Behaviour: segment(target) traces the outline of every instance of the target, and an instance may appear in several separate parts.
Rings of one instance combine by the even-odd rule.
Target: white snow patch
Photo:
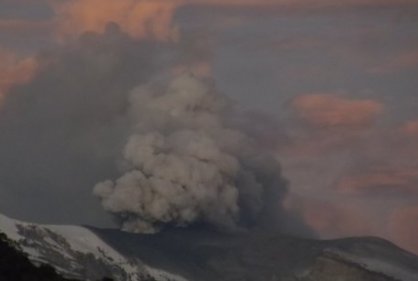
[[[21,238],[18,232],[16,225],[19,222],[14,220],[13,220],[1,214],[0,215],[0,231],[6,234],[7,237],[12,240],[15,241],[19,240]]]
[[[186,281],[188,280],[178,275],[161,270],[145,266],[147,272],[158,281],[165,281],[169,280],[178,281]]]

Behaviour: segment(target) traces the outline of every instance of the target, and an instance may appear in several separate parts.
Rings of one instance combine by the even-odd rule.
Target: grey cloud
[[[130,96],[130,115],[133,119],[133,131],[123,151],[127,166],[125,174],[115,181],[107,181],[97,184],[93,192],[102,200],[104,208],[119,218],[125,230],[136,232],[153,232],[165,225],[185,226],[197,222],[205,222],[219,227],[232,229],[256,224],[271,215],[278,216],[280,212],[281,198],[286,191],[286,182],[281,178],[279,164],[257,145],[257,141],[235,128],[227,127],[225,119],[232,109],[225,97],[216,93],[211,86],[188,74],[184,74],[168,82],[156,82],[136,88]],[[278,224],[271,219],[272,224]]]

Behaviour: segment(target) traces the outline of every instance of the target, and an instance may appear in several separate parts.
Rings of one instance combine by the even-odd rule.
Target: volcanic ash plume
[[[217,93],[208,85],[190,75],[184,74],[161,86],[161,82],[139,87],[133,91],[130,97],[130,115],[133,121],[133,132],[129,138],[123,152],[125,173],[116,181],[108,180],[97,184],[94,189],[94,194],[100,198],[104,208],[120,221],[124,230],[134,232],[155,232],[165,225],[185,226],[194,222],[204,222],[221,227],[234,228],[241,225],[252,223],[268,209],[266,201],[271,201],[273,205],[279,204],[278,200],[271,200],[285,188],[279,175],[280,171],[277,163],[257,148],[256,141],[238,130],[228,126],[226,117],[232,110],[226,99]]]

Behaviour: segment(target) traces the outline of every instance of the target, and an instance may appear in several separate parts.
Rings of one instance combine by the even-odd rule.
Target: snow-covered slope
[[[11,219],[5,216],[0,214],[0,232],[4,233],[11,240],[16,241],[21,248],[34,263],[47,263],[53,266],[62,274],[68,277],[84,279],[85,280],[98,280],[104,277],[111,277],[116,280],[131,281],[151,280],[164,281],[185,281],[185,279],[161,270],[149,267],[137,259],[134,259],[125,257],[108,245],[92,232],[86,228],[77,226],[42,225],[27,223]]]

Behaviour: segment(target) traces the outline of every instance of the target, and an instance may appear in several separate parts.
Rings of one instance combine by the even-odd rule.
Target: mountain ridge
[[[264,232],[254,232],[230,234],[199,229],[183,229],[179,228],[152,235],[138,235],[109,230],[96,229],[98,235],[121,252],[125,254],[138,256],[142,260],[151,265],[162,269],[176,272],[192,280],[235,280],[233,275],[238,275],[237,281],[252,275],[249,280],[265,280],[270,277],[260,278],[256,276],[277,276],[282,279],[302,275],[308,271],[317,260],[323,257],[337,256],[349,263],[355,263],[364,270],[374,273],[382,273],[387,276],[387,280],[399,280],[414,281],[418,280],[418,257],[381,238],[370,237],[360,238],[349,238],[334,240],[318,240],[297,238],[278,233]],[[198,279],[200,276],[209,276],[208,278]],[[145,250],[150,247],[150,253]],[[301,278],[294,280],[306,280]]]
[[[85,227],[77,226],[32,224],[11,219],[5,216],[0,214],[0,232],[4,233],[8,238],[18,244],[24,252],[34,264],[40,264],[45,263],[51,265],[61,274],[66,277],[70,278],[92,280],[97,280],[107,277],[111,277],[116,280],[131,281],[143,280],[162,281],[185,281],[181,278],[149,267],[133,257],[125,257],[105,243],[92,232]]]
[[[155,234],[136,234],[123,232],[113,229],[105,229],[83,226],[65,226],[32,224],[14,220],[0,214],[0,231],[6,234],[8,238],[16,242],[34,263],[48,263],[61,273],[68,277],[86,280],[98,280],[106,276],[111,277],[117,281],[216,281],[322,281],[335,280],[336,276],[342,281],[418,281],[418,257],[400,248],[388,241],[376,237],[349,238],[334,240],[318,240],[298,238],[275,232],[253,231],[234,233],[226,233],[203,227],[175,228]]]

